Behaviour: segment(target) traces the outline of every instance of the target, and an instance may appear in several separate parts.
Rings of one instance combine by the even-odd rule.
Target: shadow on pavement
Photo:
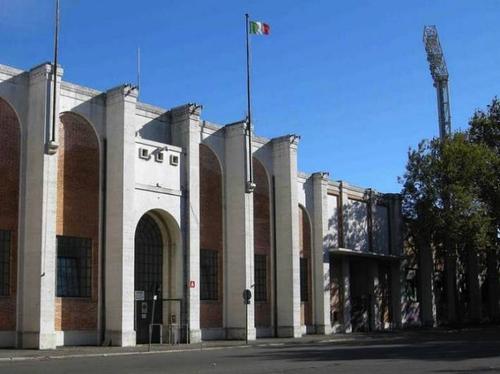
[[[370,360],[398,360],[459,361],[471,359],[498,358],[500,354],[500,329],[494,328],[487,331],[471,331],[461,332],[418,334],[396,337],[392,339],[374,339],[350,342],[337,342],[318,344],[301,344],[294,346],[271,347],[273,349],[263,349],[251,355],[247,352],[243,357],[252,357],[264,360],[321,361]],[[481,371],[500,372],[498,368],[477,368]]]

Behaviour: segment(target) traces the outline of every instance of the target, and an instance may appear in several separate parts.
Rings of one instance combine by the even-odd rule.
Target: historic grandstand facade
[[[330,180],[327,172],[304,174],[297,171],[298,136],[292,135],[269,139],[253,136],[251,157],[247,153],[248,138],[244,121],[222,126],[202,120],[200,105],[190,104],[167,110],[137,102],[137,89],[127,85],[100,92],[63,81],[61,68],[56,89],[58,124],[52,127],[52,65],[43,64],[26,72],[0,65],[0,307],[0,346],[48,349],[61,345],[106,344],[129,346],[146,342],[151,322],[164,326],[163,340],[196,342],[202,339],[228,339],[285,336],[296,337],[309,333],[329,334],[334,332],[391,328],[401,324],[400,288],[401,224],[399,195],[381,193]],[[251,158],[256,189],[246,193],[245,161]],[[253,295],[246,314],[241,292],[249,288]],[[159,339],[156,325],[152,339]]]

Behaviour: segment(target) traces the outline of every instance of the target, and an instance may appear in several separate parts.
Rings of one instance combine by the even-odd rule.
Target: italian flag
[[[269,35],[270,31],[270,26],[267,24],[263,22],[250,21],[249,24],[249,32],[250,34],[263,35]]]

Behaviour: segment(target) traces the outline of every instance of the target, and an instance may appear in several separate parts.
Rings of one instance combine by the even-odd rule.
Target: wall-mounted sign
[[[142,290],[136,290],[134,294],[135,300],[137,301],[141,301],[145,300],[145,292]]]
[[[195,281],[191,280],[189,283],[189,288],[195,288]]]
[[[246,288],[243,292],[243,296],[244,304],[250,304],[250,299],[251,301],[252,295],[251,290],[247,289]]]

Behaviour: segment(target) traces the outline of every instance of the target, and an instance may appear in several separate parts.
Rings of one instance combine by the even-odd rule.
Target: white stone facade
[[[167,110],[138,102],[136,88],[126,85],[100,92],[63,81],[61,68],[57,88],[57,113],[76,113],[93,128],[99,143],[99,254],[94,272],[98,272],[97,299],[97,324],[95,329],[57,330],[55,309],[57,268],[56,219],[58,188],[58,150],[49,151],[48,145],[52,135],[51,124],[52,66],[45,63],[27,72],[0,65],[0,98],[10,105],[17,115],[20,128],[19,239],[17,247],[16,329],[0,331],[0,346],[47,349],[60,345],[105,344],[133,347],[136,343],[136,304],[134,300],[134,243],[138,222],[146,213],[154,218],[162,231],[165,244],[161,295],[165,301],[163,305],[163,324],[170,318],[186,327],[188,342],[199,342],[202,338],[255,339],[260,336],[298,337],[306,333],[328,334],[341,331],[363,330],[364,317],[368,329],[394,328],[401,325],[400,292],[400,263],[402,240],[399,196],[382,194],[330,180],[328,173],[303,174],[296,169],[300,137],[289,135],[273,139],[253,138],[253,157],[263,165],[269,182],[270,242],[269,278],[270,322],[267,329],[256,326],[255,303],[251,302],[246,316],[241,292],[254,287],[254,202],[252,193],[245,193],[246,125],[242,122],[222,126],[203,120],[201,106],[190,104]],[[219,161],[222,174],[223,264],[221,268],[223,302],[221,327],[203,329],[200,323],[200,209],[200,143],[209,147]],[[301,251],[308,254],[308,293],[307,302],[301,301]],[[353,279],[352,275],[363,272],[364,279]],[[386,277],[386,285],[379,277]],[[307,241],[307,252],[302,246]]]

